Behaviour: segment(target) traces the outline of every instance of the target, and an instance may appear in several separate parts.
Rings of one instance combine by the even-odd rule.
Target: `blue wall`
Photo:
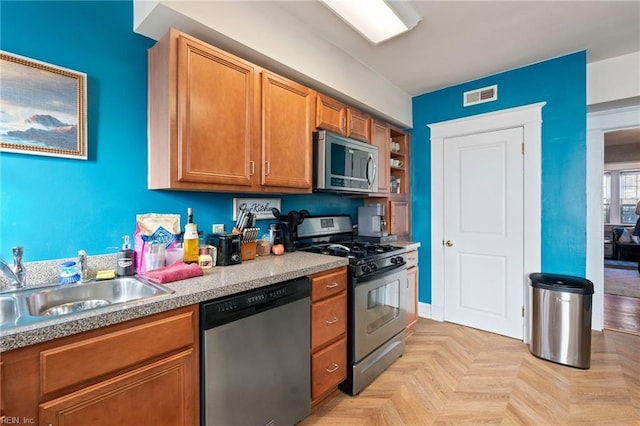
[[[79,249],[84,249],[91,255],[110,253],[120,248],[122,234],[132,235],[135,229],[135,216],[139,213],[180,213],[184,225],[187,207],[193,207],[196,221],[205,232],[215,223],[224,223],[229,231],[232,225],[232,199],[243,194],[235,194],[152,191],[147,189],[147,50],[156,42],[133,32],[133,5],[131,1],[42,1],[1,1],[0,6],[0,48],[9,52],[86,73],[88,77],[88,161],[0,152],[0,257],[9,260],[13,245],[25,245],[25,261],[74,257]],[[361,200],[326,194],[281,196],[283,212],[305,208],[313,214],[346,213],[355,216]],[[270,221],[258,221],[264,230]]]
[[[425,94],[413,98],[412,167],[412,208],[414,212],[428,212],[413,216],[413,238],[423,243],[420,252],[420,302],[431,303],[430,226],[431,197],[430,192],[430,133],[428,124],[545,101],[547,102],[542,111],[542,239],[541,269],[545,272],[584,276],[586,264],[586,51],[576,53]],[[498,100],[465,108],[462,104],[463,92],[488,86],[498,84]]]

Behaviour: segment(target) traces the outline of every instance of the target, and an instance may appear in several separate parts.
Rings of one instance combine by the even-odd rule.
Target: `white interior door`
[[[523,128],[508,129],[444,139],[444,271],[445,293],[444,314],[445,320],[521,339],[523,335],[524,267],[523,154]]]

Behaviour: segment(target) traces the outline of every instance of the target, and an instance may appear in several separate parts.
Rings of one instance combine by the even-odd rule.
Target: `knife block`
[[[250,242],[242,242],[241,245],[241,253],[242,261],[251,260],[256,258],[257,241],[252,241]]]

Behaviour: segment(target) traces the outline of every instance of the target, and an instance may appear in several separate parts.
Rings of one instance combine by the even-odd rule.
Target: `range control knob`
[[[365,264],[366,265],[362,265],[361,269],[363,273],[367,273],[370,272],[371,269],[370,269],[369,265]]]
[[[377,264],[370,264],[370,267],[372,271],[376,271],[378,267],[377,268]]]
[[[397,264],[398,262],[398,258],[396,257],[392,257],[390,260],[391,263],[393,264]]]

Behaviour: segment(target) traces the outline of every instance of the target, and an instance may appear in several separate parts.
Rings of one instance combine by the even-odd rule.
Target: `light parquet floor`
[[[356,397],[340,393],[303,421],[301,425],[469,425],[482,423],[512,425],[640,425],[640,336],[612,331],[593,332],[591,368],[587,370],[564,366],[536,358],[521,341],[450,323],[420,319],[415,332],[407,341],[406,353]]]

